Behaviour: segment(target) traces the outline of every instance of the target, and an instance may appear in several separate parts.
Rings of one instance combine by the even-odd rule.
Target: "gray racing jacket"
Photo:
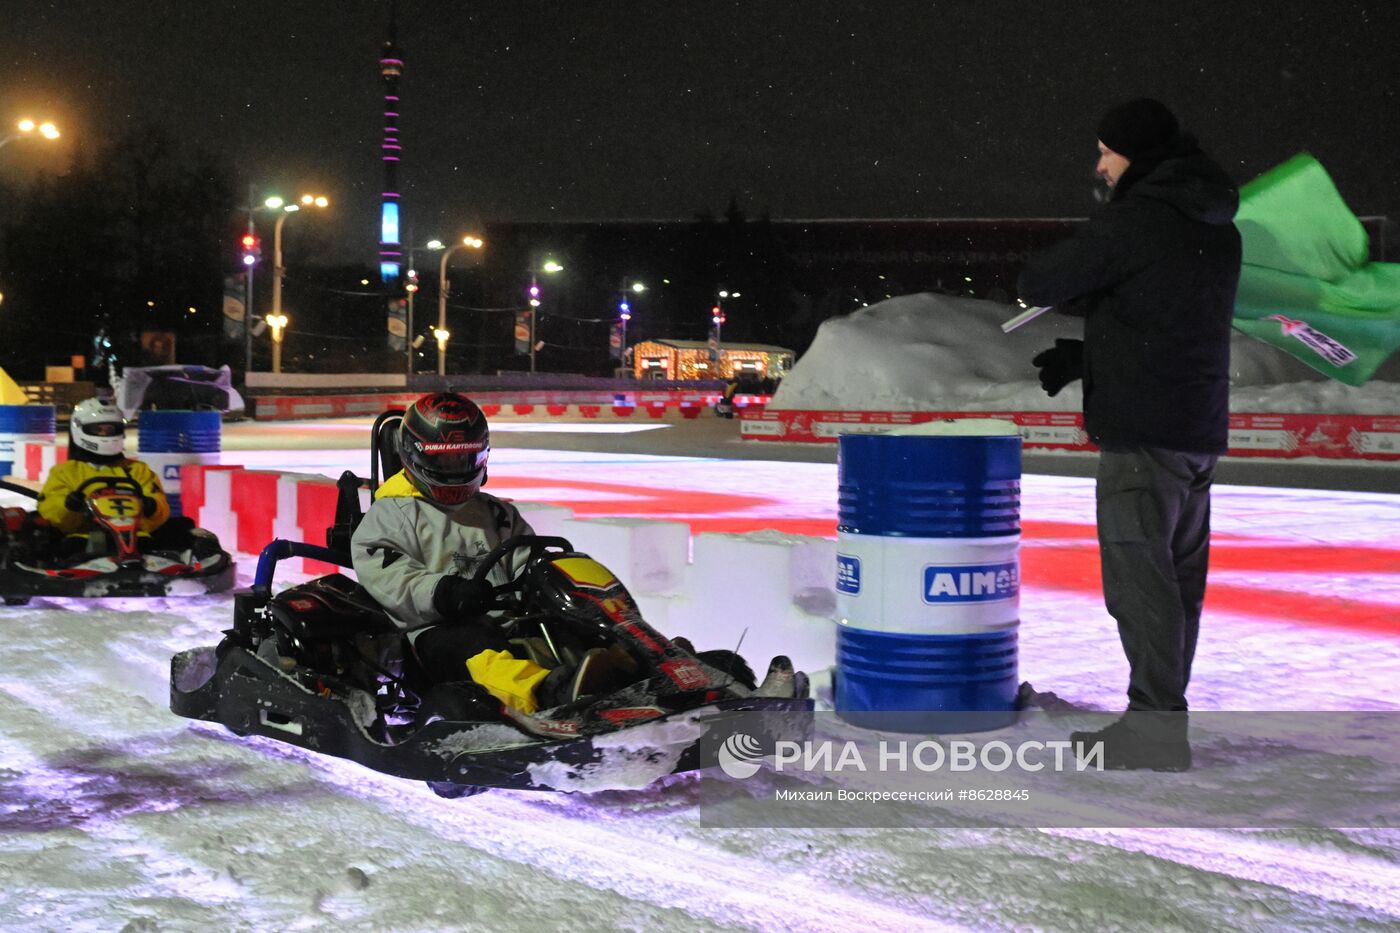
[[[444,621],[433,604],[434,591],[447,573],[470,577],[483,556],[506,538],[535,532],[513,504],[481,492],[451,513],[423,498],[401,472],[387,479],[375,493],[375,499],[351,539],[351,557],[358,580],[405,632]],[[527,553],[522,550],[502,561],[487,578],[494,586],[510,582]]]

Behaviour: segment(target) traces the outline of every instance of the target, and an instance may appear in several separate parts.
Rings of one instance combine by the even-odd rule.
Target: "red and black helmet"
[[[441,392],[421,397],[405,413],[399,429],[398,451],[407,479],[425,498],[444,506],[459,506],[473,496],[486,481],[489,450],[489,430],[486,417],[474,402],[462,395],[450,392]]]

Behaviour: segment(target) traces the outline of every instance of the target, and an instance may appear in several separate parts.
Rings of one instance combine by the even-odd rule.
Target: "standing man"
[[[1111,109],[1099,123],[1097,173],[1112,193],[1106,206],[1070,238],[1030,258],[1019,278],[1019,295],[1027,305],[1052,306],[1085,319],[1084,341],[1063,340],[1034,358],[1042,385],[1051,396],[1082,376],[1085,429],[1102,451],[1097,474],[1097,524],[1106,607],[1117,623],[1130,668],[1127,716],[1100,732],[1072,734],[1087,750],[1102,741],[1105,767],[1186,770],[1192,762],[1186,735],[1186,694],[1205,592],[1208,560],[1210,489],[1216,460],[1227,448],[1230,331],[1241,260],[1241,240],[1232,222],[1239,200],[1235,184],[1180,128],[1170,109],[1154,99],[1136,99]]]

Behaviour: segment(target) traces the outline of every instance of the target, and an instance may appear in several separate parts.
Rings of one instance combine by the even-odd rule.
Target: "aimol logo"
[[[923,602],[935,605],[984,602],[1016,598],[1019,593],[1019,567],[1015,561],[994,564],[945,566],[929,565],[923,570]]]

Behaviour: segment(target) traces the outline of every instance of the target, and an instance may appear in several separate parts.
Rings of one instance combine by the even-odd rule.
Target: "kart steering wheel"
[[[145,492],[138,482],[126,477],[102,476],[94,476],[83,482],[73,492],[81,494],[91,487],[97,486],[114,490],[119,492],[124,491],[134,494],[137,499],[144,500]]]
[[[507,556],[522,548],[528,548],[528,554],[522,568],[551,549],[567,553],[573,551],[573,546],[567,539],[555,536],[519,535],[504,540],[484,556],[476,567],[471,579],[485,583],[492,570],[503,563]],[[492,602],[497,602],[522,590],[524,577],[523,572],[508,582],[492,588]]]
[[[82,492],[91,486],[100,485],[106,488],[121,489],[128,489],[139,496],[144,496],[144,490],[135,480],[125,477],[103,476],[94,476],[80,484],[75,491]]]

